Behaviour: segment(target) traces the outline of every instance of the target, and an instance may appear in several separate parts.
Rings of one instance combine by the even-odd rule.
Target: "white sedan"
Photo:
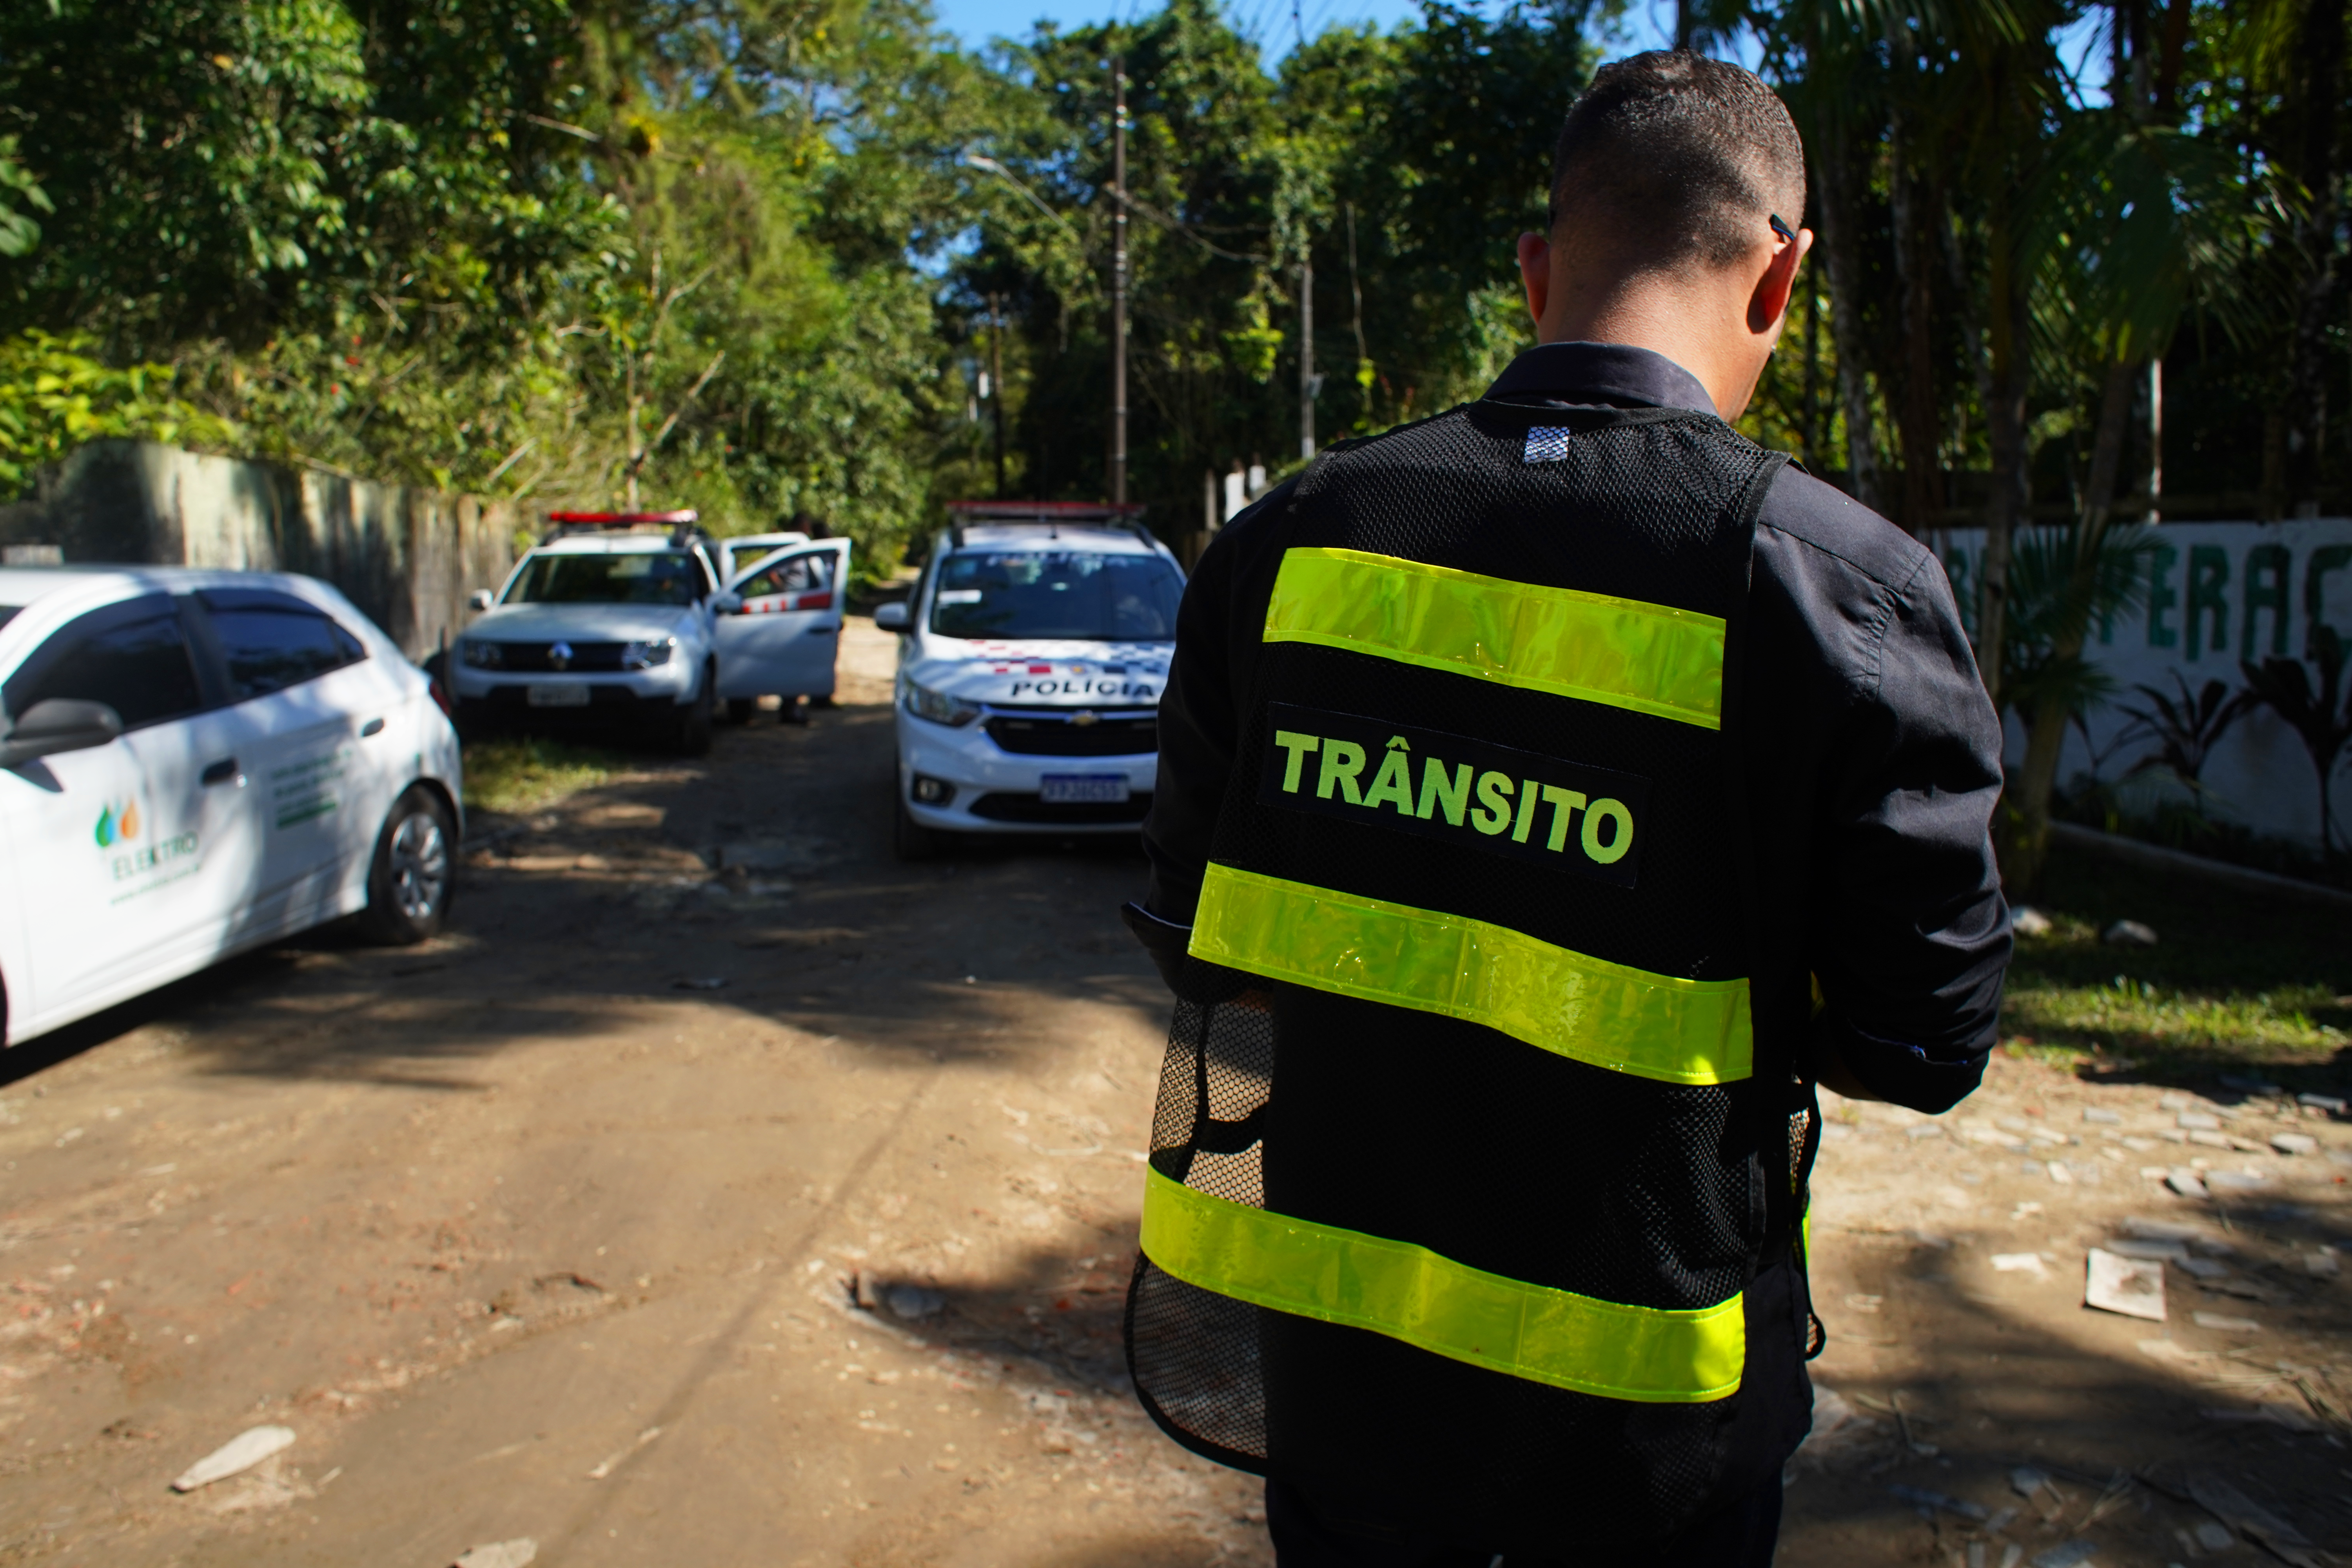
[[[0,900],[0,1038],[12,1045],[126,1000],[238,952],[350,914],[377,941],[414,943],[438,931],[448,907],[463,795],[457,739],[421,669],[335,590],[303,576],[171,568],[0,569],[0,847],[13,896]]]
[[[1043,520],[979,521],[939,536],[908,602],[877,606],[876,626],[902,633],[898,683],[897,852],[912,860],[938,852],[961,835],[1132,835],[1148,813],[1157,773],[1157,708],[1169,667],[1184,575],[1166,546],[1125,522],[1098,523],[1049,514]]]

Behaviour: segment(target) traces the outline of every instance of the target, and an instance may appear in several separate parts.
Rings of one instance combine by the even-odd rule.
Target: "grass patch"
[[[2278,1080],[2314,1089],[2342,1083],[2352,1070],[2352,917],[2316,904],[2246,894],[2199,879],[2123,864],[2063,846],[2054,850],[2036,907],[2053,921],[2050,932],[2019,939],[2004,1005],[2003,1033],[2010,1053],[2097,1072],[2119,1069],[2126,1058],[2145,1076],[2193,1081],[2237,1067],[2259,1065]],[[2116,921],[2129,918],[2153,926],[2161,939],[2155,949],[2107,946],[2099,934]]]
[[[505,814],[521,814],[542,809],[579,792],[605,784],[626,766],[624,759],[610,752],[534,738],[504,738],[477,742],[463,748],[465,791],[468,808]]]

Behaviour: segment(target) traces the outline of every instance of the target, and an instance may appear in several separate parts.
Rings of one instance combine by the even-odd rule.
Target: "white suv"
[[[1054,835],[1135,832],[1148,810],[1156,780],[1157,708],[1171,654],[1184,577],[1174,555],[1139,526],[1084,522],[1031,506],[1041,521],[974,522],[940,534],[909,601],[878,607],[876,626],[902,633],[898,693],[898,850],[914,859],[941,848],[941,833]]]
[[[780,696],[793,717],[795,699],[831,696],[850,547],[848,540],[735,541],[729,574],[712,563],[716,542],[695,527],[695,511],[659,513],[551,513],[556,531],[519,563],[499,595],[477,594],[474,607],[487,612],[468,628],[444,671],[463,732],[522,726],[644,733],[691,756],[709,751],[717,704],[725,700],[731,718],[747,719],[761,696]]]
[[[690,514],[552,514],[557,531],[519,562],[499,595],[477,594],[475,606],[487,611],[465,633],[443,673],[456,701],[457,727],[466,734],[522,725],[646,731],[690,755],[709,748],[717,686],[713,629],[719,582]]]

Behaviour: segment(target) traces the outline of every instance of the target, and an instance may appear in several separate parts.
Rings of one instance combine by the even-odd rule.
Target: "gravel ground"
[[[541,1563],[1139,1565],[1270,1563],[1255,1487],[1166,1443],[1127,1397],[1117,1340],[1165,997],[1113,915],[1142,878],[1131,846],[1045,846],[904,868],[888,858],[887,641],[859,622],[846,649],[844,702],[800,730],[762,719],[691,765],[654,758],[530,818],[478,823],[451,932],[422,950],[372,951],[332,931],[240,960],[0,1060],[0,1563],[446,1564],[474,1545],[530,1538]],[[2349,1289],[2323,1247],[2352,1243],[2352,1127],[2247,1092],[2167,1106],[2156,1086],[2088,1084],[2024,1061],[1999,1060],[1984,1093],[1937,1121],[1860,1104],[1833,1105],[1817,1186],[1815,1289],[1829,1332],[1816,1439],[1791,1468],[1783,1563],[2013,1567],[2007,1547],[2057,1568],[2078,1540],[2105,1565],[2299,1553],[2352,1551]],[[2084,1309],[2084,1253],[2137,1217],[2199,1227],[2166,1273],[2165,1322]],[[294,1443],[254,1469],[182,1496],[168,1482],[239,1431],[286,1426]],[[2142,1173],[2200,1162],[2266,1178],[2189,1200]],[[2313,1153],[2271,1152],[2283,1131],[2315,1138]]]

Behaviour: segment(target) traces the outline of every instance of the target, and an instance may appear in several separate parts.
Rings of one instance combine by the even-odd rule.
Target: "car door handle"
[[[205,768],[200,776],[201,785],[208,787],[215,784],[229,782],[238,777],[238,763],[233,756],[215,762]]]
[[[383,731],[386,726],[386,721],[380,716],[370,720],[364,724],[360,731],[362,738],[371,738]]]

